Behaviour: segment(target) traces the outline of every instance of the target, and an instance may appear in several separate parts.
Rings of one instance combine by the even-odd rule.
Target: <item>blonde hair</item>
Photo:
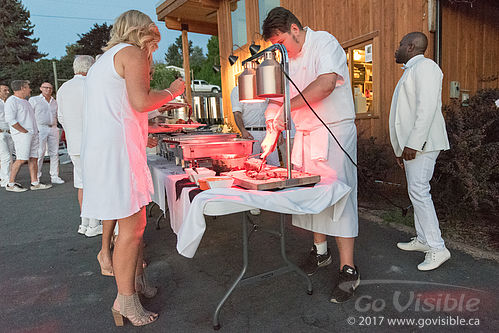
[[[137,46],[139,48],[148,52],[148,57],[151,62],[152,58],[152,54],[158,47],[158,43],[161,39],[161,38],[158,28],[150,18],[149,16],[137,10],[130,10],[121,14],[114,23],[110,35],[110,39],[106,46],[102,48],[105,51],[120,43],[125,43]]]

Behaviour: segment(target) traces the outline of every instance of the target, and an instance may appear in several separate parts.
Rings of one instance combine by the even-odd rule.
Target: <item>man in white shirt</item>
[[[72,79],[64,83],[57,92],[58,109],[57,118],[59,122],[63,127],[65,132],[68,152],[74,167],[73,173],[74,181],[74,187],[78,189],[78,200],[81,211],[81,204],[83,196],[83,187],[80,155],[80,151],[82,135],[82,120],[84,109],[85,77],[89,69],[94,63],[93,57],[86,55],[77,56],[73,63],[73,67],[75,75]],[[102,224],[100,220],[85,217],[81,217],[81,223],[78,228],[78,233],[91,237],[102,234]]]
[[[291,102],[291,116],[296,128],[292,154],[292,163],[295,169],[327,177],[336,178],[352,188],[342,214],[338,220],[333,220],[333,206],[318,214],[312,215],[293,215],[293,225],[312,231],[314,235],[314,245],[306,262],[301,268],[310,276],[332,262],[331,253],[327,246],[327,235],[335,237],[339,253],[339,278],[333,289],[330,302],[341,303],[349,300],[360,283],[360,274],[354,263],[354,241],[358,234],[357,189],[357,173],[356,166],[347,156],[329,134],[327,130],[311,111],[294,86],[290,84]],[[282,7],[276,7],[270,11],[262,26],[263,37],[273,43],[280,43],[286,47],[289,58],[289,75],[320,117],[334,134],[351,159],[355,162],[357,144],[354,106],[345,52],[334,36],[324,31],[314,31],[308,27],[304,28],[294,14]],[[283,107],[275,115],[267,114],[269,134],[261,145],[266,154],[275,147],[273,132],[283,131]]]
[[[10,126],[10,130],[16,153],[16,161],[12,164],[9,182],[6,186],[6,191],[17,192],[23,192],[28,190],[14,181],[21,166],[27,162],[29,169],[31,181],[30,190],[41,190],[50,188],[52,186],[39,183],[37,173],[38,173],[37,166],[39,143],[38,130],[33,109],[30,104],[26,99],[30,96],[31,91],[28,80],[15,80],[10,84],[14,94],[8,98],[5,104],[5,119]]]
[[[48,146],[48,152],[50,159],[50,170],[51,182],[54,184],[62,184],[65,182],[59,176],[59,158],[58,154],[60,134],[59,129],[57,126],[57,110],[58,106],[56,101],[52,96],[53,88],[51,84],[47,82],[43,82],[40,87],[41,94],[30,98],[29,101],[34,110],[37,124],[39,131],[39,148],[38,171],[38,178],[41,179],[43,162]]]
[[[252,154],[257,154],[263,152],[261,149],[261,144],[266,135],[265,118],[265,111],[270,103],[268,99],[259,103],[243,103],[239,101],[239,91],[237,86],[232,89],[231,96],[232,111],[234,115],[235,121],[244,139],[256,140],[253,145],[253,150]],[[280,165],[277,151],[275,150],[266,158],[266,163],[270,165],[278,166]]]
[[[407,251],[417,251],[426,252],[425,260],[417,266],[419,270],[424,271],[435,269],[450,258],[450,252],[446,249],[431,196],[429,183],[433,175],[435,163],[440,151],[450,149],[444,120],[441,109],[442,72],[437,64],[430,59],[423,57],[428,43],[427,38],[422,32],[412,32],[403,37],[395,54],[396,62],[403,65],[404,72],[395,89],[392,100],[389,120],[390,138],[399,166],[405,169],[409,196],[414,209],[414,218],[417,235],[409,242],[396,244],[401,249]]]
[[[12,162],[13,144],[12,138],[11,138],[9,126],[5,119],[4,107],[6,99],[7,99],[10,93],[8,85],[0,84],[0,187],[5,187],[9,181],[10,177],[10,170]]]

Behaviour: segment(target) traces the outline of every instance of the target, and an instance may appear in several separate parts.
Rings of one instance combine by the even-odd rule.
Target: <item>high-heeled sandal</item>
[[[115,305],[111,308],[116,327],[117,326],[124,326],[124,318],[127,318],[133,326],[143,326],[151,323],[157,320],[159,314],[145,310],[140,302],[137,292],[133,294],[128,296],[124,295],[118,294],[116,299],[119,307],[119,310],[115,308]]]
[[[144,297],[149,298],[153,298],[157,293],[158,289],[149,285],[145,276],[145,272],[141,275],[135,276],[135,288],[136,292],[142,294]]]
[[[114,276],[114,274],[112,264],[108,267],[104,266],[102,260],[101,255],[102,255],[100,250],[97,256],[97,259],[99,263],[101,271],[101,274],[105,276]]]

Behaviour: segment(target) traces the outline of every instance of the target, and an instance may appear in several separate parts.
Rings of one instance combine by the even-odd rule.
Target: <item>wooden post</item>
[[[185,76],[185,88],[186,102],[192,106],[193,103],[191,88],[190,64],[189,59],[189,42],[187,33],[188,31],[188,27],[186,24],[182,24],[181,29],[182,27],[182,46],[183,60],[183,64]]]

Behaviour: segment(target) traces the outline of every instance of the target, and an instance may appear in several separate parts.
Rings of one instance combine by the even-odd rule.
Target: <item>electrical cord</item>
[[[285,71],[282,64],[281,63],[281,67],[282,71],[286,77],[293,85],[296,89],[307,105],[313,113],[317,118],[329,132],[340,148],[354,165],[354,166],[358,168],[357,164],[356,164],[352,158],[348,153],[342,146],[336,137],[331,130],[326,124],[318,115],[315,111],[311,106],[304,96],[301,91],[290,77]]]

